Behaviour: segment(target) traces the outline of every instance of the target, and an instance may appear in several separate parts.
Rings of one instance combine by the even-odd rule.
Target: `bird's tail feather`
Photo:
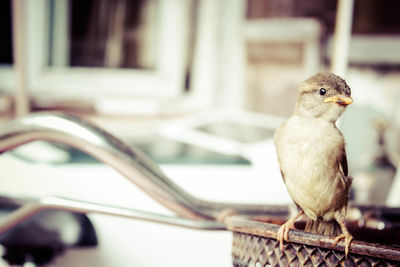
[[[332,221],[328,222],[322,220],[316,219],[318,220],[312,220],[309,218],[307,218],[306,226],[305,227],[305,231],[308,232],[314,233],[321,234],[326,236],[335,237],[341,234],[342,232],[340,226],[336,221]]]

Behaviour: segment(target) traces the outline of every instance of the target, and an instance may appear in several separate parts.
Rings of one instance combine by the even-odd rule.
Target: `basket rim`
[[[280,227],[279,225],[270,223],[252,220],[250,216],[232,216],[225,219],[226,220],[227,229],[234,232],[243,233],[257,236],[277,239],[277,233]],[[290,242],[336,250],[341,251],[345,251],[345,242],[342,240],[335,246],[334,238],[327,237],[323,235],[311,233],[296,229],[290,229],[288,237],[288,241]],[[374,257],[396,261],[400,261],[400,248],[355,240],[353,240],[349,250],[352,253]]]

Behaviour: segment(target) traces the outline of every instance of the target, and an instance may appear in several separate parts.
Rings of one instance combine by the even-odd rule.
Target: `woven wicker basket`
[[[334,246],[334,239],[316,234],[307,233],[303,231],[294,229],[289,232],[289,242],[285,242],[283,251],[279,247],[279,243],[276,239],[276,234],[279,228],[279,225],[263,222],[253,220],[249,218],[239,217],[233,217],[228,219],[228,229],[233,231],[233,243],[232,254],[234,266],[254,266],[258,267],[265,266],[400,266],[400,247],[386,246],[358,241],[356,240],[352,242],[349,255],[347,259],[345,258],[344,247],[344,242],[339,242],[337,246]]]

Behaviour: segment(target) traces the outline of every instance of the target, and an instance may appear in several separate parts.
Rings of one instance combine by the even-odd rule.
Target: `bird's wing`
[[[341,172],[345,175],[343,176],[348,176],[348,168],[346,152],[344,148],[342,148],[339,165],[340,167]]]
[[[339,164],[339,173],[340,171],[341,175],[339,175],[340,179],[347,191],[346,195],[348,198],[348,190],[350,189],[352,182],[352,178],[348,176],[348,169],[346,153],[344,147],[342,150],[341,157],[340,155],[338,166]],[[347,199],[346,202],[347,204]]]

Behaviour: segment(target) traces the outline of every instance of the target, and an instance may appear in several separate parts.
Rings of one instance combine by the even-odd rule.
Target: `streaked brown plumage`
[[[351,178],[347,177],[348,173],[344,137],[334,124],[345,110],[347,105],[352,102],[350,88],[343,79],[333,73],[318,73],[302,83],[299,90],[297,102],[292,116],[276,130],[274,141],[283,178],[290,195],[300,210],[299,214],[282,225],[278,233],[278,238],[283,248],[283,240],[287,240],[289,230],[294,227],[294,221],[305,213],[309,219],[305,230],[335,237],[337,242],[344,237],[346,244],[346,256],[347,256],[352,238],[345,225],[344,221],[347,209],[349,191],[351,183]]]

